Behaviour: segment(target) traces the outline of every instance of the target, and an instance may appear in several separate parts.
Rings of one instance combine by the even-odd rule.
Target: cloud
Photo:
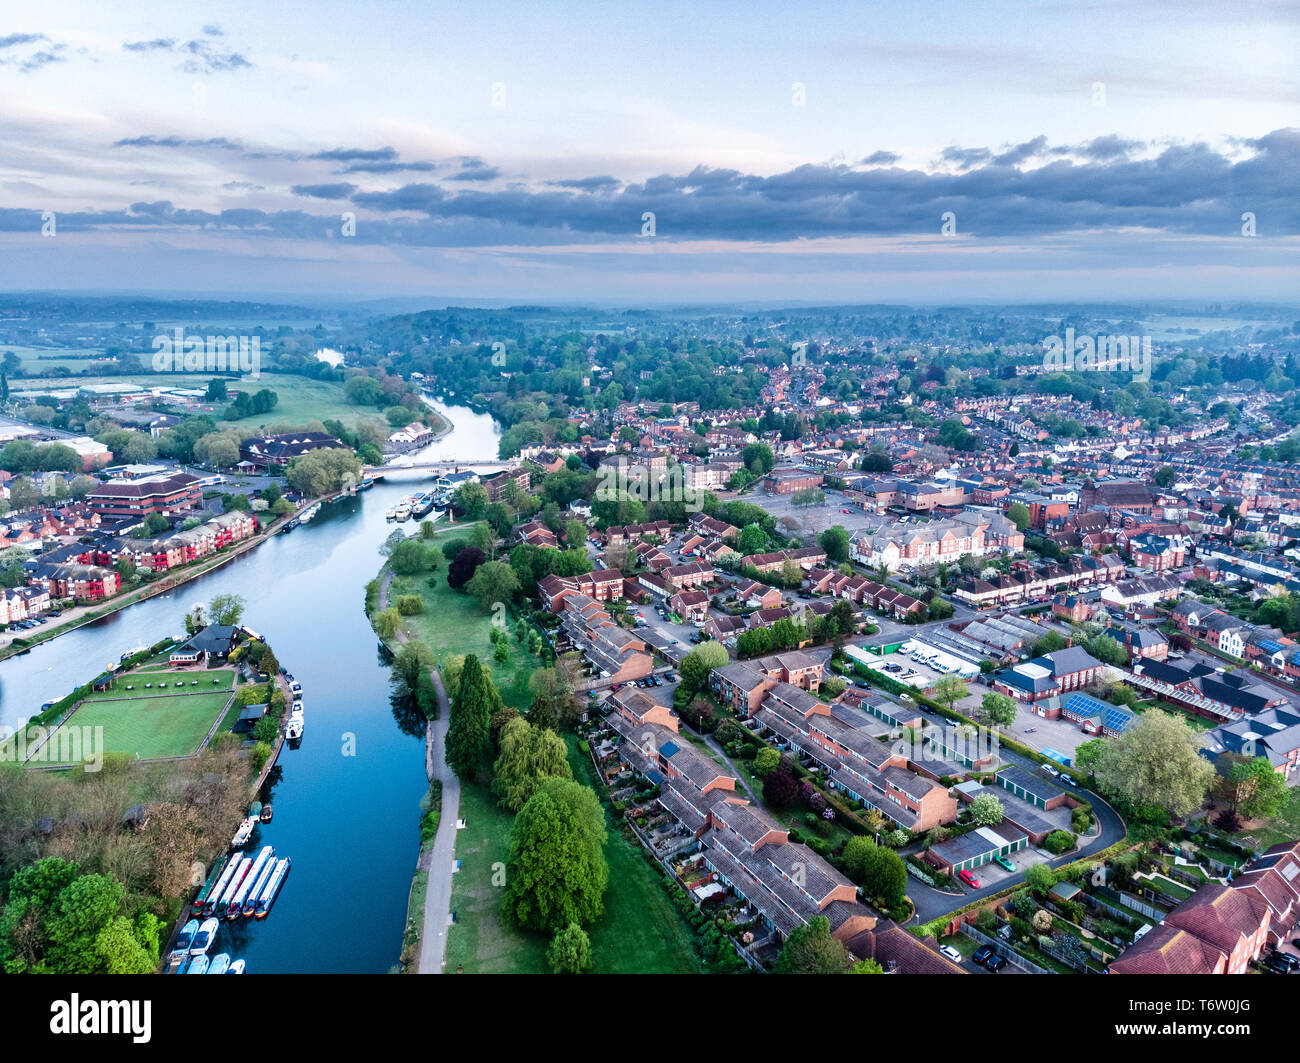
[[[320,198],[330,200],[346,199],[357,190],[358,186],[348,183],[325,183],[327,184],[304,185],[296,185],[291,188],[291,192],[298,196]]]
[[[15,33],[4,36],[0,36],[0,49],[5,49],[21,45],[36,43],[50,40],[44,34],[33,34]]]
[[[868,166],[891,165],[900,161],[901,156],[892,152],[882,150],[878,150],[862,160],[861,164]]]
[[[950,146],[943,149],[940,156],[943,162],[956,164],[960,169],[969,169],[977,164],[989,161],[992,157],[992,152],[986,148],[978,148],[966,149],[955,146]]]
[[[202,26],[202,32],[206,35],[220,37],[225,35],[224,32],[220,26],[215,24],[211,24]]]
[[[397,161],[366,161],[362,160],[351,163],[338,172],[343,173],[361,173],[384,174],[406,171],[419,172],[433,172],[438,168],[435,163],[424,161],[401,162]]]
[[[240,142],[223,137],[218,137],[203,139],[187,139],[176,136],[157,137],[150,134],[138,137],[123,139],[113,142],[113,147],[134,147],[174,149],[181,148],[217,148],[229,150],[242,151],[244,147]]]
[[[339,162],[352,162],[363,161],[367,162],[394,161],[398,159],[398,153],[392,146],[375,149],[339,148],[318,152],[308,156],[308,158]]]
[[[557,180],[549,182],[550,186],[589,192],[611,191],[621,187],[623,182],[611,176],[605,175],[574,179]]]
[[[155,51],[170,51],[174,49],[177,43],[175,39],[165,38],[157,38],[147,41],[128,42],[123,44],[123,49],[132,52],[141,53]]]
[[[1005,166],[1017,166],[1040,155],[1047,145],[1047,139],[1045,135],[1039,135],[1031,140],[1012,147],[993,157],[992,161],[994,165]]]

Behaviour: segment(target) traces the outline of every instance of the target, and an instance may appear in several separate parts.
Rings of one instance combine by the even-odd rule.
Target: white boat
[[[247,856],[241,856],[234,872],[214,907],[213,914],[219,918],[225,916],[234,897],[252,864],[252,858]]]
[[[169,961],[174,962],[181,961],[188,957],[190,947],[201,926],[197,919],[190,919],[176,937],[173,949],[169,955]]]
[[[250,816],[245,818],[236,834],[232,840],[232,847],[237,848],[246,843],[253,830],[260,821],[258,817]]]
[[[218,919],[211,918],[203,921],[191,944],[190,951],[192,957],[204,956],[210,948],[217,933],[220,925]]]
[[[250,917],[255,914],[257,902],[274,872],[277,863],[272,849],[271,856],[259,871],[250,876],[251,885],[239,908],[239,916]]]
[[[313,519],[320,511],[320,504],[317,503],[311,506],[300,515],[299,519],[301,523],[306,523]]]
[[[386,511],[385,515],[387,520],[393,520],[397,519],[397,511],[396,507],[392,507]]]
[[[286,878],[291,866],[291,859],[286,857],[279,861],[271,878],[258,900],[255,914],[258,919],[265,918]]]
[[[205,955],[199,955],[194,957],[185,973],[188,974],[207,974],[210,963],[209,958]]]
[[[295,741],[302,737],[304,730],[304,719],[301,713],[299,712],[291,715],[286,725],[285,735],[288,740]]]
[[[240,958],[232,961],[226,974],[245,974],[246,963],[244,959]]]
[[[211,974],[223,974],[227,973],[231,962],[229,954],[225,953],[221,953],[212,959],[206,973]]]
[[[260,877],[268,861],[272,861],[274,857],[274,848],[268,845],[263,848],[253,862],[249,871],[243,878],[242,883],[229,904],[226,912],[228,919],[237,919],[242,915],[244,906],[250,892]]]
[[[411,510],[410,501],[402,500],[394,509],[394,519],[400,522],[409,519]]]

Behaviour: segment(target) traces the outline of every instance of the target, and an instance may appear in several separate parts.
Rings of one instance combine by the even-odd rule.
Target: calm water
[[[245,852],[268,843],[293,860],[291,873],[268,919],[225,924],[211,955],[224,951],[247,959],[249,972],[386,972],[400,953],[407,898],[418,850],[419,801],[426,792],[422,720],[399,720],[389,702],[388,670],[378,658],[378,643],[364,615],[364,587],[380,566],[378,548],[392,529],[384,512],[415,483],[381,484],[353,499],[323,507],[315,521],[268,541],[213,573],[188,583],[170,595],[133,606],[0,664],[0,723],[14,725],[116,662],[123,651],[183,631],[183,614],[192,603],[226,591],[246,599],[245,622],[269,640],[282,664],[304,685],[306,731],[299,749],[284,748],[269,781],[275,819],[255,832]],[[492,421],[464,408],[443,408],[457,428],[439,447],[458,442],[456,457],[495,457],[498,430]]]

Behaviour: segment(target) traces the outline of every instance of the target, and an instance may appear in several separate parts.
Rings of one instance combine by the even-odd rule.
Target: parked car
[[[1276,961],[1287,966],[1290,971],[1300,967],[1300,958],[1292,954],[1274,951],[1267,956],[1267,961]]]
[[[1073,777],[1066,773],[1060,773],[1060,777],[1061,781],[1074,788],[1079,788],[1080,785]]]
[[[1272,954],[1262,961],[1263,967],[1271,973],[1286,974],[1293,973],[1294,968],[1289,964],[1284,961],[1282,957],[1276,954]]]
[[[990,946],[984,945],[976,950],[972,957],[973,962],[979,965],[983,965],[987,962],[989,958],[995,955],[995,950]]]
[[[1000,954],[994,953],[985,964],[986,969],[991,973],[995,973],[1007,964],[1007,958]]]
[[[960,952],[954,947],[947,945],[941,945],[938,950],[940,954],[955,963],[961,963],[963,958]]]
[[[969,886],[976,889],[980,888],[980,881],[968,870],[964,870],[958,871],[958,877]]]
[[[1016,869],[1014,864],[1005,856],[999,856],[995,858],[994,862],[1008,871],[1014,872]]]
[[[1054,778],[1059,778],[1061,774],[1058,770],[1048,765],[1042,765],[1039,770],[1044,774]]]
[[[847,514],[851,513],[849,509],[842,509],[842,514]]]

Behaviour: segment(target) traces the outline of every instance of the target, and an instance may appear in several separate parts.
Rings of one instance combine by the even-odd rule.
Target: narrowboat
[[[258,900],[255,912],[256,918],[260,919],[265,918],[274,902],[279,891],[282,887],[291,866],[291,859],[286,857],[279,861],[272,876]]]

